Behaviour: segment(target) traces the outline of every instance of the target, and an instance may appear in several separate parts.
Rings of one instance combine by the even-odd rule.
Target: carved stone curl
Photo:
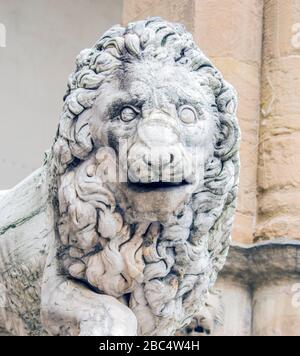
[[[137,318],[140,335],[169,335],[186,326],[201,309],[226,259],[236,202],[239,168],[238,146],[239,132],[236,116],[236,93],[195,44],[191,36],[181,25],[166,22],[157,17],[123,26],[114,26],[90,49],[84,50],[77,58],[75,71],[71,74],[58,133],[53,151],[58,186],[60,246],[58,256],[63,273],[82,281],[97,291],[114,297],[132,309]]]
[[[239,169],[238,141],[239,131],[236,116],[237,101],[235,91],[199,49],[182,25],[166,22],[156,17],[130,24],[126,27],[114,26],[90,49],[85,50],[77,57],[75,70],[70,77],[58,131],[53,148],[43,167],[15,188],[0,197],[0,301],[6,306],[0,309],[0,327],[15,335],[173,335],[191,323],[190,330],[199,329],[197,325],[205,320],[204,330],[209,331],[212,312],[202,312],[207,296],[225,262],[230,242],[230,235],[236,204]]]

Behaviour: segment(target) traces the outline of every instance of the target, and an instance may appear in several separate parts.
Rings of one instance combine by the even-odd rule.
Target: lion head
[[[58,233],[61,245],[58,256],[65,273],[71,277],[83,281],[96,291],[116,297],[130,307],[137,316],[140,335],[169,335],[188,324],[201,308],[225,261],[229,246],[231,229],[236,202],[239,167],[238,145],[239,131],[236,116],[237,99],[234,89],[224,81],[221,75],[195,44],[192,37],[182,25],[166,22],[157,17],[129,24],[128,27],[114,26],[90,49],[84,50],[77,58],[75,71],[70,76],[61,120],[53,151],[57,177],[59,209]]]

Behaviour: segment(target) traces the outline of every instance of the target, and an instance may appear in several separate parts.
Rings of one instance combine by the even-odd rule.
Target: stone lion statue
[[[23,214],[13,228],[0,220],[0,248],[3,258],[0,264],[1,280],[6,289],[6,305],[0,317],[0,325],[15,334],[94,335],[172,335],[190,324],[200,313],[226,259],[236,204],[239,169],[239,130],[236,116],[237,98],[234,90],[196,45],[192,37],[182,25],[167,22],[159,18],[150,18],[143,21],[131,23],[126,27],[115,26],[102,36],[93,48],[82,51],[76,61],[76,67],[69,79],[62,115],[52,151],[48,154],[44,167],[13,191],[5,194],[0,203],[7,219],[14,203]],[[24,219],[25,205],[28,213]]]

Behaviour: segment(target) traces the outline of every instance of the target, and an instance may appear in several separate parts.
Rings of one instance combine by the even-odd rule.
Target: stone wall
[[[224,310],[223,325],[216,328],[215,335],[300,335],[300,305],[299,301],[300,279],[300,229],[300,135],[300,0],[225,0],[221,2],[217,0],[124,0],[123,21],[127,22],[150,16],[161,16],[169,20],[182,22],[193,34],[200,47],[213,61],[222,72],[225,78],[235,86],[239,95],[239,119],[242,132],[241,157],[242,167],[239,203],[233,235],[234,241],[226,267],[218,282],[218,288],[222,291],[221,306]]]

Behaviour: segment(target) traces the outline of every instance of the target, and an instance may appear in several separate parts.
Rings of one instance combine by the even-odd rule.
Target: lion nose
[[[150,167],[155,168],[162,168],[162,169],[167,167],[173,163],[175,158],[174,154],[167,151],[164,152],[162,149],[162,152],[151,153],[148,155],[144,155],[143,158],[144,163]]]

